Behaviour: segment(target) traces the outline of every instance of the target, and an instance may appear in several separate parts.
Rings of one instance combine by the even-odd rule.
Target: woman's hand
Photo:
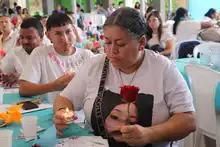
[[[53,119],[53,121],[56,127],[57,133],[60,137],[61,136],[63,135],[61,131],[69,126],[66,124],[65,116],[64,118],[64,113],[66,112],[65,109],[60,109],[62,110],[57,111],[54,116]]]
[[[139,125],[132,125],[128,126],[125,126],[121,128],[122,138],[123,136],[124,142],[125,142],[130,145],[133,146],[133,145],[136,146],[145,145],[149,143],[150,143],[149,136],[151,132],[151,130],[149,128],[143,127]]]

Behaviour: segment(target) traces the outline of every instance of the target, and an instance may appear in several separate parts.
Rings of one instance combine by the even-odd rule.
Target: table
[[[184,58],[182,59],[176,59],[175,62],[178,69],[186,81],[187,84],[190,88],[189,80],[186,72],[185,71],[185,66],[189,64],[191,62],[195,62],[193,63],[199,64],[200,63],[200,59],[196,58]]]
[[[50,107],[50,109],[47,109],[33,112],[24,114],[23,116],[34,115],[34,116],[38,116],[38,125],[42,128],[49,128],[52,124],[53,111]],[[80,128],[78,125],[74,124],[71,124],[68,129],[63,130],[64,136],[62,137],[67,138],[65,137],[80,136],[92,136],[92,133],[85,129]],[[11,104],[14,102],[20,101],[24,99],[25,98],[20,97],[18,93],[12,93],[14,94],[9,93],[11,94],[4,94],[3,101],[4,104]],[[4,129],[8,129],[13,130],[13,138],[15,138],[19,136],[20,134],[21,124],[17,123],[13,123],[9,125],[0,129],[0,130]],[[33,141],[28,142],[26,143],[24,139],[20,139],[22,140],[13,140],[13,147],[31,147],[31,146],[33,143]],[[42,134],[43,132],[39,133]]]
[[[182,59],[177,59],[175,60],[176,64],[177,67],[180,72],[186,81],[186,82],[190,88],[190,85],[188,77],[186,72],[185,71],[185,66],[189,64],[191,62],[193,62],[197,64],[200,64],[200,59],[196,58],[186,58]],[[215,101],[215,107],[216,111],[220,113],[220,81],[216,88]],[[219,72],[219,69],[213,69],[215,70]],[[194,101],[195,103],[195,100]]]

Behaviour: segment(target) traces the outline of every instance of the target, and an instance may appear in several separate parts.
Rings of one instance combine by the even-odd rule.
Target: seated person
[[[173,34],[175,35],[177,44],[179,42],[181,42],[187,40],[198,40],[198,33],[201,32],[202,29],[206,29],[214,26],[211,21],[205,22],[203,21],[189,20],[188,11],[184,8],[180,8],[178,9],[177,9],[175,18],[174,19],[175,22],[173,26]]]
[[[69,12],[69,11],[65,13],[69,16],[73,23],[73,27],[75,38],[75,42],[77,43],[81,43],[82,41],[83,35],[83,31],[76,25],[75,25],[77,20],[76,19],[74,16],[74,13],[73,12]]]
[[[158,52],[163,55],[168,56],[170,56],[171,53],[173,48],[174,37],[172,33],[167,30],[167,31],[163,29],[163,23],[159,12],[157,11],[153,11],[149,16],[147,21],[148,23],[148,31],[147,35],[148,43],[149,48],[154,50],[154,51]],[[156,45],[157,46],[155,50],[153,49]]]
[[[213,23],[217,23],[216,18],[217,20],[217,14],[216,9],[212,8],[210,9],[209,9],[207,13],[205,15],[203,20],[204,22],[213,21]]]
[[[40,20],[43,25],[44,29],[44,35],[45,33],[46,32],[46,28],[47,16],[35,15],[33,17],[39,20],[39,22]],[[49,46],[47,45],[52,45],[51,41],[48,39],[46,35],[45,34],[43,40],[43,43],[41,44],[45,45]]]
[[[48,46],[42,46],[33,51],[29,58],[20,78],[19,92],[21,96],[28,96],[41,95],[45,94],[46,97],[51,103],[57,94],[64,89],[74,76],[74,73],[78,71],[79,67],[89,60],[93,55],[93,53],[85,49],[79,49],[74,47],[74,34],[72,24],[73,26],[71,19],[65,14],[59,13],[55,13],[49,17],[46,25],[47,29],[46,35],[54,45]]]
[[[16,47],[16,43],[19,36],[19,34],[15,31],[14,33],[13,27],[15,26],[13,26],[11,18],[8,16],[0,16],[0,29],[1,33],[0,38],[0,50],[3,50],[6,54],[11,51],[10,50],[15,48]]]
[[[146,24],[149,16],[152,12],[152,11],[156,11],[155,10],[152,6],[149,6],[146,11],[145,16],[146,22]]]
[[[110,147],[129,147],[133,146],[156,147],[165,147],[176,146],[176,141],[180,140],[196,130],[196,126],[191,93],[185,81],[180,73],[173,63],[168,59],[151,51],[144,49],[147,41],[145,36],[147,29],[144,17],[139,12],[132,8],[127,7],[116,10],[108,17],[104,25],[104,33],[106,54],[101,54],[91,58],[90,62],[84,65],[69,84],[56,99],[54,103],[54,116],[53,120],[56,126],[58,135],[63,135],[61,130],[67,128],[65,113],[65,109],[76,110],[84,109],[87,126],[92,129],[94,134],[108,139]],[[138,87],[140,92],[138,93]]]
[[[34,18],[31,18],[24,20],[21,25],[20,34],[20,38],[21,46],[17,47],[9,52],[3,59],[1,62],[1,69],[4,74],[3,79],[3,83],[7,84],[5,85],[7,86],[11,86],[17,82],[23,70],[24,65],[26,64],[29,57],[29,56],[34,49],[42,44],[43,37],[44,35],[44,31],[43,26],[40,21]]]

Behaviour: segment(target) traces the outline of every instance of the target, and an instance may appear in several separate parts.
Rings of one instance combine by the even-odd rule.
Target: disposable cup
[[[0,130],[0,146],[3,147],[12,147],[12,137],[13,131],[11,130]]]
[[[23,135],[24,135],[26,141],[28,141],[33,138],[37,136],[37,123],[38,117],[36,116],[26,116],[21,119],[23,131]]]

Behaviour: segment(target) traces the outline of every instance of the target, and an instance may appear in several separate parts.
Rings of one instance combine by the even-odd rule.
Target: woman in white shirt
[[[54,116],[53,120],[56,126],[58,135],[62,135],[61,130],[68,127],[64,118],[65,110],[67,107],[71,110],[84,109],[86,120],[88,127],[92,129],[95,135],[101,136],[108,139],[110,147],[128,147],[132,146],[155,147],[168,147],[170,146],[177,147],[174,141],[182,139],[196,129],[195,120],[193,112],[194,111],[191,94],[182,76],[170,60],[160,55],[148,50],[144,49],[147,41],[145,36],[147,29],[144,17],[136,10],[132,8],[126,7],[117,10],[108,17],[104,25],[104,31],[106,55],[102,54],[95,56],[88,62],[81,69],[63,92],[56,99],[54,103]],[[136,100],[131,103],[129,108],[128,103],[122,100],[122,96],[120,96],[120,88],[125,86],[132,87],[133,84],[140,89],[139,94],[135,95]],[[121,90],[121,95],[125,94],[125,90]]]
[[[161,54],[166,56],[170,56],[171,52],[172,52],[173,46],[174,37],[171,32],[164,30],[163,29],[163,24],[162,19],[159,12],[157,11],[153,11],[149,16],[147,20],[148,24],[148,30],[147,34],[148,44],[149,48],[155,51],[160,53]]]
[[[214,8],[210,8],[207,13],[206,12],[204,19],[202,20],[206,22],[209,21],[215,21],[216,23],[217,14],[216,10]]]

